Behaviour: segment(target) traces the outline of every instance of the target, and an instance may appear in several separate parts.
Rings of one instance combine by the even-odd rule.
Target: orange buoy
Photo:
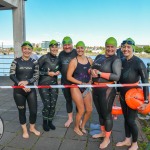
[[[112,115],[122,115],[123,114],[122,109],[121,107],[117,106],[113,106],[112,109]]]
[[[143,104],[144,102],[144,94],[142,89],[140,88],[135,88],[131,89],[126,92],[125,99],[128,106],[132,109],[137,110],[141,113],[144,114],[146,114],[150,112],[150,103],[148,104],[145,110],[141,111],[140,112],[137,108]],[[149,99],[150,101],[150,97],[149,95]]]

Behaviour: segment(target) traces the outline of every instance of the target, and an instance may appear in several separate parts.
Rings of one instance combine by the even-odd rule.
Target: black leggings
[[[104,126],[106,131],[109,132],[112,130],[113,124],[112,113],[111,115],[112,107],[116,94],[116,92],[115,88],[93,88],[93,100],[97,111],[99,115],[99,119],[101,127],[102,126]]]
[[[27,101],[29,109],[30,114],[29,119],[30,124],[35,124],[37,116],[37,98],[36,91],[35,89],[31,89],[31,91],[26,93],[23,89],[14,89],[13,95],[14,97],[15,102],[17,106],[19,113],[19,118],[20,124],[25,124],[26,122],[26,101]]]
[[[42,112],[43,117],[45,120],[49,120],[52,121],[55,113],[55,109],[58,96],[58,89],[54,88],[51,88],[47,89],[39,89],[39,92],[44,106]]]
[[[70,88],[66,88],[62,89],[62,91],[66,100],[66,105],[67,113],[71,113],[73,110],[73,106],[72,99],[71,95]]]
[[[124,95],[121,95],[120,101],[123,112],[124,117],[125,121],[124,123],[125,127],[125,133],[127,138],[131,137],[132,134],[132,140],[133,142],[137,142],[138,136],[138,128],[136,124],[135,120],[137,116],[137,111],[132,109],[128,107],[125,101],[125,99]]]

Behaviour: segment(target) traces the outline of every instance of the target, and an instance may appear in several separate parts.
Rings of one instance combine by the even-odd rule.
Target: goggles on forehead
[[[127,44],[136,46],[135,45],[135,43],[133,41],[125,40],[120,44],[122,45]]]

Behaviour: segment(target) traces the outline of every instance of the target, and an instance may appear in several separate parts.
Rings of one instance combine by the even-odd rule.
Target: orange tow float
[[[147,105],[145,110],[141,111],[136,108],[140,106],[144,103],[144,94],[142,89],[140,88],[134,88],[129,90],[128,90],[125,96],[125,98],[127,105],[131,108],[135,110],[138,110],[139,113],[144,114],[148,114],[150,111],[150,103]],[[149,102],[150,100],[150,94],[149,96]]]

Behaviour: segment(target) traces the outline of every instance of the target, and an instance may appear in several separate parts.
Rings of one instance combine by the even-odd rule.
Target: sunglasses
[[[136,44],[132,41],[125,40],[120,44],[122,45],[127,44],[136,46],[134,45]]]

